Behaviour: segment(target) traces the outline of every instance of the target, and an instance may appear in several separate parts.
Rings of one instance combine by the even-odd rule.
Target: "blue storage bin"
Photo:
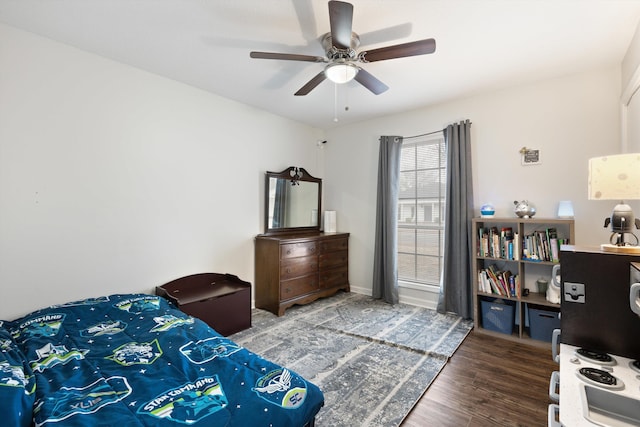
[[[528,306],[529,320],[529,327],[530,337],[533,339],[550,342],[552,341],[553,329],[560,329],[560,322],[559,311],[555,311],[547,309],[537,308],[533,306]]]
[[[506,334],[512,334],[514,326],[515,310],[515,303],[511,301],[498,299],[492,300],[481,299],[482,322],[483,328],[489,330]]]

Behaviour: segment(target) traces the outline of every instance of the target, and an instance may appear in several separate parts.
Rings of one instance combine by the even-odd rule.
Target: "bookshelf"
[[[537,280],[543,278],[551,282],[552,267],[559,262],[560,245],[565,244],[575,244],[574,219],[534,218],[499,218],[473,218],[472,223],[473,236],[472,241],[474,255],[472,264],[474,308],[474,326],[476,331],[540,346],[549,346],[547,342],[531,339],[524,322],[528,304],[552,311],[560,311],[560,305],[547,301],[544,293],[538,293]],[[491,301],[511,306],[515,314],[514,326],[511,335],[483,328],[482,301]],[[492,279],[498,283],[491,284]],[[494,274],[492,278],[490,271]]]

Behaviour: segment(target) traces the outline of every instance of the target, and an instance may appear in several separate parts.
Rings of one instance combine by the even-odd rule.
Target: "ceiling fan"
[[[331,32],[322,36],[321,41],[327,57],[284,53],[260,52],[254,51],[250,52],[250,58],[302,61],[327,63],[324,70],[319,73],[296,92],[296,96],[306,95],[310,92],[327,78],[336,83],[346,83],[354,79],[373,93],[378,95],[389,89],[386,85],[357,64],[433,53],[436,47],[435,40],[432,38],[355,53],[360,44],[359,34],[352,32],[353,5],[349,3],[340,1],[328,1]]]

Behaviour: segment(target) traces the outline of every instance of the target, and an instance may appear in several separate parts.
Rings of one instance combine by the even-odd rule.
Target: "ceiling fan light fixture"
[[[359,68],[354,64],[347,62],[335,62],[327,65],[324,72],[327,78],[331,81],[338,84],[343,84],[348,82],[352,80],[358,74]]]

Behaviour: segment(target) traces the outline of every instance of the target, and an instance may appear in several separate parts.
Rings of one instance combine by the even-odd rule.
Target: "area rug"
[[[304,306],[295,306],[287,310],[284,316],[278,317],[264,310],[253,310],[252,315],[252,328],[230,336],[235,342],[264,357],[289,368],[320,387],[325,394],[325,405],[316,418],[316,426],[398,426],[444,366],[471,329],[473,323],[452,315],[439,314],[433,310],[402,304],[390,305],[363,295],[351,293],[341,293]]]

